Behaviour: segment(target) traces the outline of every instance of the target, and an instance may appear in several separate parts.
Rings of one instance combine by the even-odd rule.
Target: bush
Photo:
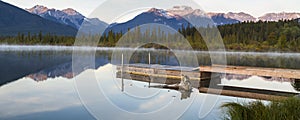
[[[257,101],[246,103],[235,103],[233,102],[229,103],[225,103],[224,105],[220,106],[225,109],[225,113],[227,117],[224,119],[239,120],[299,120],[300,118],[300,99],[296,98],[289,98],[283,100],[271,101],[265,104],[261,101]]]

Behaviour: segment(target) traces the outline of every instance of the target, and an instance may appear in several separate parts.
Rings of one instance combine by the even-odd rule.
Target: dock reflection
[[[118,71],[121,68],[117,68],[117,79],[118,78],[140,81],[149,83],[149,87],[152,88],[170,89],[179,91],[181,94],[181,99],[188,99],[191,93],[190,88],[194,88],[198,89],[200,93],[222,95],[227,96],[247,98],[266,100],[270,100],[283,99],[289,97],[295,96],[300,93],[295,90],[299,90],[299,81],[297,80],[282,78],[278,78],[274,77],[270,78],[264,77],[256,77],[269,82],[274,81],[280,83],[280,82],[284,83],[288,82],[291,83],[290,86],[295,88],[294,91],[290,91],[275,89],[270,89],[254,87],[234,86],[226,84],[222,84],[222,79],[230,79],[242,81],[245,79],[249,79],[254,76],[246,75],[233,74],[217,73],[201,72],[192,70],[187,70],[183,72],[179,70],[173,70],[168,66],[164,73],[165,75],[167,72],[167,76],[154,71],[159,71],[164,67],[154,68],[144,68],[140,66],[128,66],[124,67],[122,72]],[[180,73],[188,74],[192,78],[185,82],[190,85],[184,85],[183,83],[185,79]],[[155,83],[160,85],[151,85],[151,83]],[[189,89],[182,89],[186,87]]]

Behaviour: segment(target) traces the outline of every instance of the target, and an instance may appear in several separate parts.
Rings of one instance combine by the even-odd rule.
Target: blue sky
[[[298,0],[193,0],[196,2],[207,12],[245,12],[250,14],[256,17],[261,16],[266,13],[273,12],[300,12],[300,8],[299,5],[300,1]],[[98,6],[106,0],[2,0],[4,1],[12,4],[17,6],[21,8],[30,8],[35,5],[37,4],[46,6],[50,8],[62,9],[69,8],[73,8],[80,12],[81,13],[86,16],[89,16],[92,11]],[[130,1],[131,0],[118,0],[124,2]],[[126,4],[129,5],[130,7],[130,4]],[[159,0],[162,1],[164,0]]]

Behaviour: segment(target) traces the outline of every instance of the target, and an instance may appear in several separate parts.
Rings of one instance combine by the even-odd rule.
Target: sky
[[[248,13],[254,16],[254,17],[258,17],[271,12],[300,12],[300,8],[299,5],[300,1],[298,0],[193,0],[196,2],[201,6],[201,8],[207,12],[220,12],[224,13],[231,12],[243,12]],[[30,8],[38,4],[39,5],[43,5],[49,8],[62,9],[68,8],[72,8],[76,10],[86,16],[90,16],[91,13],[100,5],[106,0],[1,0],[9,3],[19,7],[22,8]],[[132,6],[132,4],[129,4],[131,0],[113,0],[116,1],[114,4],[118,4],[120,7],[120,3],[125,3],[126,6]],[[158,2],[164,1],[162,0],[158,0]],[[170,7],[166,3],[166,7]]]

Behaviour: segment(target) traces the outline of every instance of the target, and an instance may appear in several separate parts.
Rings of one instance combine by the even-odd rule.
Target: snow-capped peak
[[[174,6],[173,8],[166,10],[169,12],[176,15],[183,16],[192,15],[201,16],[205,16],[205,12],[199,9],[193,9],[192,7],[186,6]]]
[[[257,21],[257,18],[254,17],[249,14],[242,12],[236,13],[230,12],[224,15],[226,16],[224,17],[238,20],[242,22],[247,21]]]
[[[26,9],[27,11],[33,14],[36,14],[46,19],[56,22],[68,25],[73,27],[77,29],[79,28],[82,23],[82,22],[85,17],[75,10],[71,8],[64,9],[64,10],[49,9],[46,7],[41,5],[37,5],[32,8],[28,9]]]
[[[101,21],[96,18],[87,18],[75,10],[71,8],[64,9],[64,10],[49,9],[46,7],[41,5],[37,5],[29,9],[25,9],[29,12],[40,16],[43,18],[56,22],[63,24],[68,25],[74,28],[79,29],[82,24],[84,20],[86,20],[91,24],[96,26],[103,25],[101,24],[105,25],[106,23]]]
[[[257,18],[254,17],[249,14],[243,12],[235,13],[231,12],[225,13],[215,13],[211,12],[206,14],[210,17],[217,16],[223,16],[225,18],[237,20],[242,22],[247,21],[257,21]]]
[[[49,9],[46,7],[41,5],[37,5],[33,7],[25,10],[29,11],[31,13],[37,14],[41,14],[47,12]]]
[[[156,15],[168,18],[168,19],[177,17],[173,14],[169,12],[162,9],[151,8],[151,9],[146,12],[154,13]]]
[[[80,13],[75,10],[71,8],[67,8],[67,9],[62,10],[63,12],[69,15],[82,15]]]
[[[263,21],[272,21],[285,20],[289,20],[293,19],[300,18],[300,13],[294,13],[296,12],[292,13],[283,12],[279,13],[268,13],[258,18]]]

